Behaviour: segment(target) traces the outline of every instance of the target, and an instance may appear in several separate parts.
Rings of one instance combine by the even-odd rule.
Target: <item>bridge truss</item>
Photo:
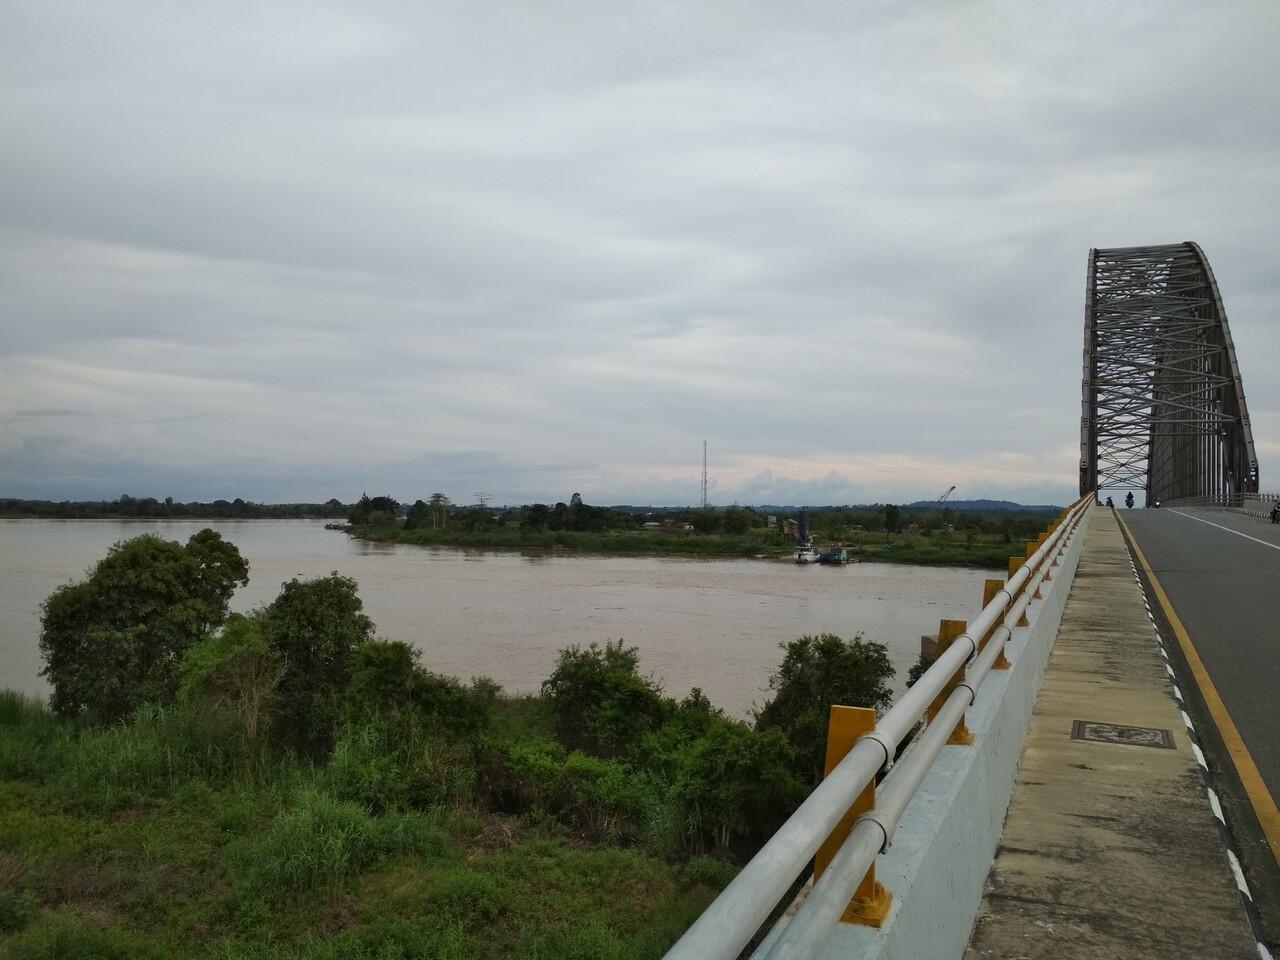
[[[1222,300],[1208,262],[1198,245],[1190,242],[1172,245],[1090,250],[1084,342],[1080,493],[1110,489],[1146,491],[1146,503],[1186,500],[1220,503],[1237,502],[1242,494],[1258,492],[1258,469],[1242,382]]]

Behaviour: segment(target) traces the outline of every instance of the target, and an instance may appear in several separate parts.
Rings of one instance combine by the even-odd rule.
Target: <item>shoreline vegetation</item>
[[[782,642],[780,663],[752,723],[729,718],[696,689],[677,700],[642,670],[638,651],[618,641],[564,649],[536,696],[508,696],[486,678],[463,681],[431,672],[430,626],[419,648],[376,638],[353,581],[339,574],[286,582],[276,599],[247,615],[229,613],[229,600],[251,572],[235,546],[207,528],[181,544],[150,534],[117,543],[82,581],[57,588],[42,607],[40,647],[52,693],[48,704],[0,690],[0,954],[15,960],[197,958],[201,960],[336,960],[528,958],[658,959],[819,780],[829,703],[887,707],[894,673],[884,645],[826,634]]]
[[[339,526],[352,537],[367,541],[458,548],[715,558],[761,558],[787,560],[794,556],[797,545],[777,538],[765,539],[743,536],[626,531],[597,533],[503,530],[479,532],[426,530],[407,530],[400,526],[389,527],[355,526],[348,524]],[[925,565],[1005,568],[1008,557],[1024,552],[1026,541],[991,536],[969,543],[961,537],[932,537],[912,532],[899,534],[857,533],[831,544],[845,547],[855,562],[877,562]]]
[[[58,501],[0,498],[0,519],[130,519],[153,520],[176,519],[189,520],[280,519],[347,519],[352,506],[333,498],[324,503],[262,504],[241,499],[227,500],[180,502],[169,496],[161,500],[151,497],[134,497],[125,495],[111,501]]]
[[[816,544],[845,548],[854,561],[1005,568],[1010,556],[1019,555],[1053,513],[1040,510],[1021,511],[961,510],[933,505],[902,507],[890,504],[855,507],[820,507],[788,512],[746,507],[666,509],[591,506],[575,493],[567,503],[524,505],[516,508],[458,507],[436,492],[428,502],[420,499],[407,509],[389,496],[364,497],[351,508],[347,525],[332,525],[361,540],[444,547],[703,557],[747,557],[786,558],[796,551],[804,524]]]
[[[941,504],[787,507],[662,508],[631,506],[598,507],[585,503],[577,493],[566,502],[497,507],[453,504],[443,493],[405,505],[388,496],[364,496],[350,505],[333,498],[323,503],[265,504],[239,499],[184,503],[169,499],[123,496],[112,501],[43,501],[0,498],[0,519],[235,520],[270,519],[320,519],[360,540],[451,548],[713,558],[789,558],[797,548],[798,526],[806,514],[814,542],[822,547],[844,547],[853,561],[1004,569],[1008,557],[1022,554],[1026,543],[1056,512],[1056,508],[954,508]]]

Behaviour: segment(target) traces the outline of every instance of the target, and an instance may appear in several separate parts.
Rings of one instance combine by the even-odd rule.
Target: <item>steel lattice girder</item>
[[[1190,242],[1172,245],[1090,250],[1086,298],[1082,399],[1080,493],[1112,488],[1146,490],[1147,503],[1194,498],[1226,503],[1258,489],[1258,469],[1242,383],[1223,304],[1211,268],[1198,245]]]

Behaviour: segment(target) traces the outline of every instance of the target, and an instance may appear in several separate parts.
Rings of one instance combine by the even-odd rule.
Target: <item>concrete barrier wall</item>
[[[838,960],[960,960],[966,948],[1002,830],[1027,729],[1079,560],[1088,522],[1087,515],[1080,523],[1042,600],[1033,601],[1028,611],[1029,627],[1015,629],[1006,651],[1014,668],[988,674],[965,721],[976,739],[972,746],[946,746],[929,772],[898,827],[889,851],[876,860],[877,879],[894,895],[890,910],[881,929],[839,923],[818,956]],[[752,957],[763,958],[795,909],[794,904]]]

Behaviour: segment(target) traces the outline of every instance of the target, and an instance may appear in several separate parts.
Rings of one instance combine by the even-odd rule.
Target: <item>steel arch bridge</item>
[[[1080,493],[1108,489],[1145,490],[1147,504],[1184,500],[1236,503],[1242,494],[1258,492],[1258,468],[1242,382],[1222,300],[1209,263],[1197,243],[1090,250],[1085,318],[1081,435]]]

